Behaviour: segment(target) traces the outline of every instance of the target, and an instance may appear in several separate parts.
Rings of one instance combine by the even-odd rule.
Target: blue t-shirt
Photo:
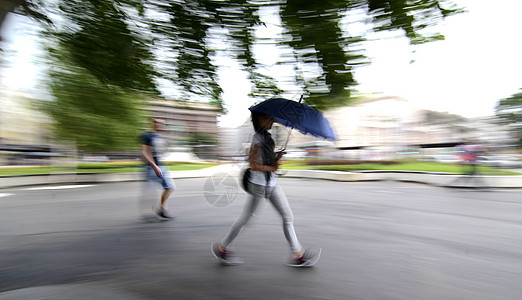
[[[152,148],[152,156],[155,164],[158,165],[160,164],[161,158],[165,151],[165,140],[159,135],[155,133],[151,132],[145,132],[141,134],[140,140],[141,144],[149,146],[153,147]]]

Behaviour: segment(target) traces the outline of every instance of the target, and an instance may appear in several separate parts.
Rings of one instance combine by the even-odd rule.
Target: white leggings
[[[266,197],[273,205],[282,217],[284,234],[290,245],[291,251],[294,253],[301,251],[302,247],[296,235],[293,223],[294,216],[285,194],[279,186],[264,186],[250,183],[248,187],[251,192],[248,202],[245,205],[242,214],[232,226],[225,238],[221,241],[221,245],[226,248],[230,245],[254,214],[260,203]]]

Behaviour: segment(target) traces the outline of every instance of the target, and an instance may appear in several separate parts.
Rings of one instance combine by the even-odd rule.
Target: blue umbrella
[[[249,108],[250,111],[264,113],[273,117],[274,121],[284,126],[296,129],[302,133],[335,141],[336,139],[334,132],[326,118],[317,110],[307,105],[300,103],[302,99],[298,102],[282,98],[271,98]]]

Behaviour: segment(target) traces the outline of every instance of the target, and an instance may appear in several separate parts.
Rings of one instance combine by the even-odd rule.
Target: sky
[[[469,117],[485,116],[494,114],[494,107],[500,99],[514,95],[522,85],[522,45],[519,31],[522,27],[522,20],[519,16],[522,6],[522,1],[506,0],[490,1],[458,0],[459,5],[467,8],[468,12],[448,18],[438,27],[440,32],[445,35],[446,40],[415,47],[409,46],[405,39],[372,41],[368,47],[368,54],[372,59],[372,65],[358,69],[355,76],[360,83],[359,90],[363,92],[382,92],[400,96],[423,108],[454,113]],[[412,64],[408,63],[412,59],[416,61]]]
[[[465,7],[468,12],[447,18],[435,28],[445,36],[445,40],[415,46],[409,45],[408,40],[397,33],[372,34],[364,44],[365,54],[371,61],[370,65],[359,67],[355,70],[355,77],[359,84],[356,88],[360,93],[380,93],[404,98],[419,108],[452,113],[471,118],[494,115],[494,108],[499,100],[515,94],[522,86],[522,45],[519,41],[519,30],[522,26],[522,19],[518,16],[522,8],[522,1],[510,0],[487,1],[473,0],[454,0],[461,7]],[[227,72],[228,81],[224,82],[225,94],[224,100],[229,113],[219,119],[223,127],[233,127],[242,124],[248,116],[247,108],[255,102],[247,97],[248,83],[242,80],[241,73],[231,66]],[[285,96],[297,100],[300,94],[297,89]],[[274,52],[266,51],[269,55],[267,62],[277,60]],[[352,27],[351,30],[365,30],[361,24],[360,28]],[[272,24],[277,22],[272,15]]]
[[[370,65],[359,67],[355,70],[355,77],[359,84],[357,90],[362,93],[381,93],[405,98],[419,108],[459,114],[465,117],[476,117],[493,115],[495,106],[499,100],[515,94],[522,86],[522,47],[517,30],[522,27],[522,19],[518,16],[522,8],[522,1],[510,0],[482,1],[476,0],[454,0],[458,4],[469,12],[448,18],[435,28],[446,36],[445,40],[417,46],[408,45],[408,39],[398,37],[401,33],[383,34],[371,34],[363,46],[366,50],[365,54],[371,61]],[[22,17],[12,17],[0,31],[5,43],[7,66],[0,75],[1,83],[12,89],[34,93],[38,93],[37,79],[41,77],[41,72],[36,61],[39,52],[36,41],[30,37],[35,28]],[[250,87],[244,72],[240,71],[236,63],[225,57],[219,57],[218,62],[224,66],[219,70],[220,83],[224,91],[223,98],[227,114],[218,118],[221,127],[233,127],[241,125],[249,116],[248,107],[254,104],[254,100],[247,97]],[[266,11],[263,17],[268,26],[259,29],[258,35],[272,38],[280,33],[278,16],[272,11]],[[274,66],[278,59],[278,52],[265,45],[260,45],[257,52],[259,61]],[[280,66],[270,68],[270,73],[288,77],[292,71]],[[283,96],[297,100],[302,92],[295,87],[285,86],[290,91]],[[354,31],[366,29],[362,23],[349,28]]]
[[[35,92],[35,86],[41,70],[37,62],[38,56],[41,52],[34,37],[37,31],[37,26],[29,20],[20,16],[12,14],[8,14],[0,30],[0,36],[2,37],[3,57],[5,69],[1,69],[0,76],[1,83],[5,86],[11,89],[27,92]]]

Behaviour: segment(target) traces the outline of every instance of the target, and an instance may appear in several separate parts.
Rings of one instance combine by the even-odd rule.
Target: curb
[[[0,176],[0,189],[5,188],[28,186],[66,184],[86,184],[99,183],[122,182],[144,181],[144,172],[130,172],[128,173],[58,173],[42,175],[14,175]],[[170,174],[173,179],[190,178],[197,178],[208,177],[222,170],[226,171],[230,167],[227,165],[218,165],[218,166],[206,168],[198,170],[182,171],[169,171]]]
[[[482,176],[475,178],[467,178],[468,180],[462,180],[465,178],[461,175],[455,175],[446,173],[430,172],[385,171],[372,171],[354,172],[332,171],[302,170],[288,170],[282,177],[297,178],[304,178],[330,180],[347,182],[360,181],[382,181],[386,180],[408,182],[414,182],[427,184],[436,186],[447,187],[465,188],[476,187],[478,183],[482,182],[482,184],[488,187],[503,188],[522,188],[522,176],[515,175],[511,176]]]
[[[291,178],[302,178],[337,181],[342,182],[371,181],[383,181],[388,180],[395,181],[423,183],[435,186],[452,187],[477,187],[477,181],[473,180],[462,181],[463,176],[445,173],[394,171],[365,171],[355,172],[333,171],[303,170],[284,170],[284,174],[279,176]],[[48,175],[22,175],[0,176],[0,189],[5,188],[40,185],[65,184],[76,184],[99,183],[122,182],[143,181],[143,173],[139,172],[131,173],[60,173]],[[171,171],[170,174],[173,179],[209,177],[218,173],[232,173],[230,172],[241,170],[237,165],[226,164],[199,170],[183,171]],[[504,188],[522,188],[522,176],[515,175],[513,176],[480,176],[477,180],[481,180],[487,187]]]

